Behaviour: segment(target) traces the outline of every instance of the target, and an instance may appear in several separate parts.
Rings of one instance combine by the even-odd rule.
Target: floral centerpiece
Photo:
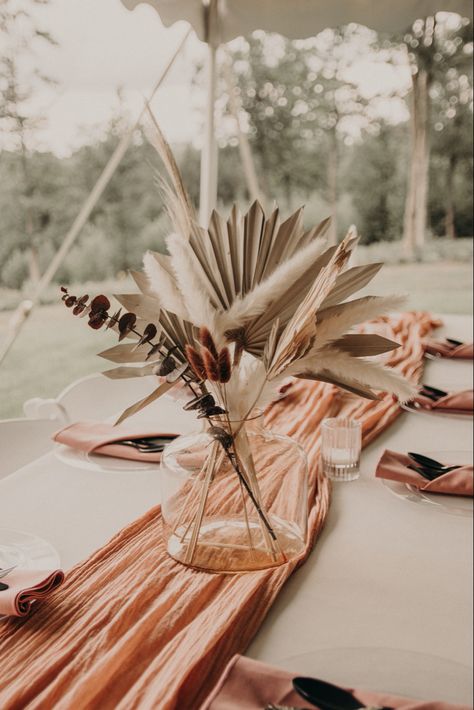
[[[280,393],[281,386],[290,377],[324,381],[362,397],[377,399],[377,391],[392,392],[404,401],[414,395],[413,387],[400,374],[369,358],[393,350],[398,344],[377,334],[350,332],[357,324],[400,306],[400,298],[369,296],[347,300],[375,276],[382,264],[347,267],[358,238],[353,228],[338,246],[326,248],[324,239],[329,220],[305,231],[301,208],[282,222],[278,207],[268,216],[256,201],[244,215],[234,205],[227,220],[214,211],[207,229],[200,227],[170,149],[152,116],[150,137],[167,167],[170,183],[161,182],[174,231],[167,239],[168,254],[146,253],[143,273],[131,272],[140,292],[115,296],[122,308],[112,313],[109,299],[102,295],[89,300],[88,296],[74,297],[63,287],[63,300],[75,315],[87,315],[91,328],[111,327],[123,342],[100,354],[119,366],[103,374],[112,378],[156,375],[157,385],[150,395],[129,407],[118,419],[118,424],[178,386],[189,395],[184,407],[195,412],[204,427],[193,437],[179,438],[169,446],[162,460],[164,487],[163,516],[169,553],[181,561],[201,568],[237,571],[274,566],[300,554],[305,544],[306,468],[304,454],[293,441],[271,435],[260,426],[260,414]]]

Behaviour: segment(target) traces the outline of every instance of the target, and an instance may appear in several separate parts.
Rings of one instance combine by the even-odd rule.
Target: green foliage
[[[1,282],[4,286],[13,289],[21,289],[22,286],[28,274],[28,266],[27,257],[25,253],[19,249],[16,249],[11,252],[1,268],[0,276]]]
[[[336,209],[340,235],[350,223],[356,223],[366,244],[401,238],[408,167],[408,125],[386,125],[376,118],[370,102],[350,79],[349,65],[358,58],[377,51],[374,32],[351,26],[342,30],[322,32],[317,38],[298,42],[260,33],[230,46],[244,126],[247,130],[261,186],[271,202],[275,199],[285,211],[306,203],[305,219],[309,227]],[[120,109],[100,135],[90,136],[87,144],[65,159],[16,145],[0,151],[0,286],[20,288],[30,275],[32,247],[41,273],[47,267],[129,123]],[[166,251],[165,238],[170,226],[153,175],[162,169],[154,151],[139,131],[57,276],[57,281],[101,280],[115,277],[130,267],[139,268],[144,250]],[[444,236],[450,207],[457,236],[472,236],[472,73],[465,65],[468,30],[466,24],[435,40],[442,45],[441,62],[423,47],[427,29],[417,27],[403,40],[421,61],[434,61],[431,95],[432,117],[429,223],[434,235]],[[234,200],[246,206],[249,196],[242,168],[238,142],[226,103],[226,86],[224,82],[220,88],[223,125],[230,129],[220,137],[218,199],[225,210]],[[199,197],[200,153],[193,145],[173,146],[187,187],[196,205]],[[6,98],[1,96],[0,105],[5,115]]]
[[[362,236],[362,243],[396,239],[400,237],[402,228],[407,159],[406,151],[400,150],[400,146],[406,145],[406,134],[402,128],[383,125],[377,135],[367,135],[364,141],[353,150],[353,155],[345,175],[346,189],[351,192],[356,215],[355,221]]]

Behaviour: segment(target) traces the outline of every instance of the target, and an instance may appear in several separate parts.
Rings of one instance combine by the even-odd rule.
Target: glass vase
[[[226,428],[219,423],[219,431],[203,431],[179,437],[166,447],[161,461],[162,508],[163,530],[168,552],[174,559],[186,565],[211,572],[239,573],[275,567],[300,556],[305,549],[307,533],[307,460],[304,450],[291,438],[276,434],[264,428],[262,416]]]

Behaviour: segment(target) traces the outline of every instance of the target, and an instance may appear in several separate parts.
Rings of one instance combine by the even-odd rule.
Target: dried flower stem
[[[203,487],[203,494],[198,509],[190,541],[187,549],[185,561],[189,564],[192,564],[194,557],[205,508],[209,491],[211,481],[214,474],[218,443],[217,441],[213,442],[211,453],[208,459],[207,469]]]
[[[239,478],[240,483],[245,489],[252,502],[263,525],[262,532],[268,540],[268,534],[273,541],[277,543],[277,537],[261,506],[259,493],[254,492],[254,475],[250,476],[248,482],[246,476],[241,469],[241,463],[236,451],[234,438],[233,444],[234,452],[232,453],[222,444],[223,451],[229,462]],[[193,536],[197,538],[208,493],[209,484],[212,479],[210,473],[205,479],[203,491],[198,512],[202,509],[198,528],[193,531]],[[178,359],[170,348],[166,353],[158,345],[153,343],[151,338],[146,342],[163,357],[172,357],[179,363]],[[216,349],[209,330],[205,329],[200,332],[201,341]],[[197,393],[190,379],[186,378],[186,373],[182,373],[179,377],[196,397]],[[120,319],[115,316],[110,316],[105,309],[103,313],[104,322],[108,321],[114,325],[118,325]],[[134,323],[127,329],[141,340],[144,338],[144,334],[136,330]],[[209,393],[204,382],[199,382],[201,394]],[[211,427],[213,423],[210,418],[206,417],[208,423]],[[91,304],[84,309],[91,313]],[[273,544],[269,541],[269,549],[273,550]],[[195,544],[192,553],[194,557]]]

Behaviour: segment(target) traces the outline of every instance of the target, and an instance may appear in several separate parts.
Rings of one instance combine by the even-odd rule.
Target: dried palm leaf
[[[159,385],[159,387],[146,397],[140,400],[126,409],[120,416],[115,423],[116,426],[128,418],[132,416],[156,400],[170,390],[177,382],[171,382],[165,381]]]
[[[314,372],[306,371],[296,375],[297,378],[323,382],[334,385],[355,395],[371,400],[376,400],[380,398],[378,395],[369,388],[363,386],[356,381],[339,377],[336,378],[327,371],[323,369],[318,372]]]
[[[288,284],[299,285],[300,281],[308,270],[308,264],[314,264],[319,258],[324,249],[325,243],[321,240],[317,240],[310,243],[290,259],[284,262],[279,266],[267,277],[261,281],[243,298],[237,297],[230,307],[217,318],[216,326],[223,332],[240,328],[264,313],[288,291]]]
[[[113,296],[126,310],[135,314],[141,319],[155,324],[159,322],[160,304],[156,297],[149,296],[142,294],[119,294]]]
[[[321,271],[329,262],[335,252],[336,247],[330,247],[309,266],[296,283],[290,282],[280,296],[273,301],[260,315],[246,323],[243,327],[227,334],[229,339],[239,341],[247,351],[257,357],[262,357],[266,342],[272,329],[275,318],[279,318],[280,332],[282,331],[319,275]]]
[[[318,349],[330,342],[339,338],[353,326],[401,307],[405,301],[405,297],[397,296],[379,297],[368,296],[350,301],[318,311],[318,318],[315,343],[313,349]]]
[[[151,363],[142,367],[120,367],[105,371],[102,374],[110,379],[120,379],[140,377],[147,376],[155,374],[156,363]]]
[[[173,356],[183,364],[187,362],[186,357],[186,345],[195,345],[198,339],[198,329],[188,321],[181,319],[177,315],[167,311],[162,310],[160,314],[160,325],[162,329],[164,337],[164,347],[168,349],[173,348]]]
[[[362,388],[367,388],[395,393],[402,402],[413,398],[417,390],[416,386],[411,384],[401,375],[397,371],[383,366],[378,363],[368,361],[362,358],[355,358],[347,353],[328,347],[315,356],[305,357],[298,361],[292,363],[286,372],[296,376],[305,372],[311,372],[316,373],[323,372],[337,380],[353,382]]]
[[[105,359],[119,364],[128,363],[141,363],[145,362],[150,349],[149,345],[140,346],[138,349],[134,343],[126,343],[117,345],[98,354],[101,357]]]
[[[354,357],[376,356],[393,350],[399,348],[400,344],[377,334],[347,334],[338,339],[331,341],[331,347],[340,351],[345,352]]]
[[[166,184],[162,185],[166,193],[167,198],[165,203],[170,211],[170,215],[176,228],[187,238],[190,236],[197,221],[195,212],[192,204],[184,185],[180,172],[171,149],[163,135],[157,121],[148,105],[147,110],[149,121],[146,132],[149,141],[157,151],[164,164],[169,176],[174,192],[166,189]]]
[[[295,360],[300,359],[312,346],[316,332],[316,313],[334,284],[337,276],[346,264],[357,241],[357,236],[350,230],[348,234],[335,251],[328,264],[321,271],[319,277],[315,282],[280,335],[276,349],[267,374],[269,381],[278,375]]]
[[[375,264],[364,265],[352,268],[339,275],[335,283],[334,287],[329,293],[322,305],[322,308],[327,308],[337,304],[344,300],[355,292],[360,290],[370,282],[380,270],[383,265],[382,263],[373,263]]]

